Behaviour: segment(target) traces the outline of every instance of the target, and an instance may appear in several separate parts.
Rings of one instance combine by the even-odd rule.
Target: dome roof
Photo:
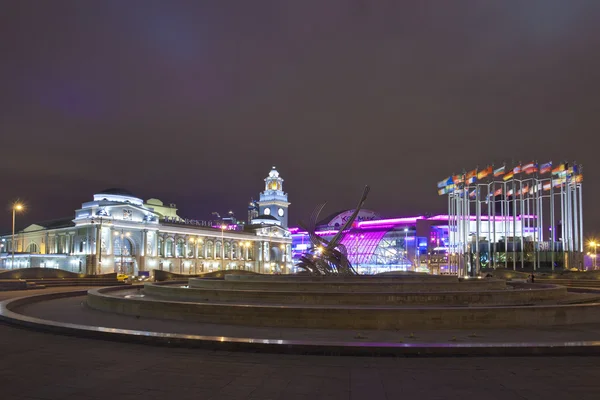
[[[128,190],[121,188],[109,188],[101,191],[97,194],[107,194],[124,196],[131,197],[136,197],[133,193]]]
[[[279,176],[278,170],[277,172],[275,165],[274,167],[273,165],[272,169],[269,174],[269,178],[278,178]]]

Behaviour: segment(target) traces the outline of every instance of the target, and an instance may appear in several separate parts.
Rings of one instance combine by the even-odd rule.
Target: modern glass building
[[[448,274],[457,272],[449,267],[449,258],[453,256],[448,242],[451,234],[448,215],[406,217],[382,219],[375,212],[368,210],[361,210],[354,224],[348,231],[341,243],[346,248],[350,262],[362,274],[371,274],[392,271],[415,271]],[[332,238],[354,210],[348,210],[330,216],[317,224],[317,234],[327,239]],[[303,253],[310,249],[312,245],[307,233],[297,228],[290,228],[292,235],[292,256],[295,264]],[[511,221],[511,232],[515,231],[520,237],[521,229],[525,229],[524,236],[533,235],[531,228],[526,228],[521,219],[517,217],[513,230]],[[469,239],[474,240],[477,231],[476,220],[469,223]],[[485,222],[492,227],[496,225],[499,231],[506,221],[498,219]],[[490,267],[488,253],[484,252],[481,256],[483,267]],[[503,237],[496,244],[496,249],[511,240]],[[486,238],[480,238],[481,242],[489,247]],[[508,250],[511,251],[514,245],[508,242]],[[498,257],[496,266],[500,266],[501,257]],[[506,252],[502,261],[506,261],[506,254],[511,254]]]

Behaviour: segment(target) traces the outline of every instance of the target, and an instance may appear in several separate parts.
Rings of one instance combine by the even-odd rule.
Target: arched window
[[[204,258],[205,256],[205,252],[204,254],[205,249],[205,245],[203,239],[198,239],[197,243],[198,249],[198,258]]]
[[[247,256],[247,260],[252,260],[253,258],[253,245],[251,245],[248,247]]]
[[[224,258],[228,259],[229,257],[230,259],[231,251],[231,243],[228,241],[227,240],[224,244],[225,247]]]
[[[114,255],[117,256],[132,256],[133,254],[133,248],[132,243],[129,238],[125,238],[117,237],[114,241]]]
[[[161,237],[159,237],[158,240],[158,254],[160,257],[164,257],[164,239]]]
[[[214,243],[211,241],[207,241],[206,244],[206,258],[211,259],[215,258],[214,257]]]
[[[176,257],[184,257],[185,255],[185,240],[181,238],[177,240]]]
[[[38,247],[36,243],[30,243],[27,248],[26,252],[29,253],[38,253]]]
[[[237,243],[234,242],[232,245],[232,249],[231,254],[232,259],[237,259],[238,255],[238,247]]]
[[[174,242],[172,238],[168,238],[165,242],[165,257],[173,257],[173,248]]]
[[[187,257],[190,258],[194,257],[195,242],[195,238],[191,238],[188,243],[188,246]]]
[[[215,244],[215,258],[219,258],[219,260],[222,256],[222,244],[220,241],[216,241]]]

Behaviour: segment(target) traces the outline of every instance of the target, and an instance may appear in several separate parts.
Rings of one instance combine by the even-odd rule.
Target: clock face
[[[265,208],[264,211],[264,215],[270,215],[270,208]]]
[[[278,215],[281,217],[283,217],[284,213],[284,210],[281,208],[279,208],[278,211]]]

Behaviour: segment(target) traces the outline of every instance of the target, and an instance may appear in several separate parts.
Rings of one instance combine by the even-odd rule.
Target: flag
[[[469,197],[470,197],[474,198],[476,196],[476,192],[477,190],[475,189],[469,193]]]
[[[527,174],[531,174],[537,172],[538,168],[537,164],[535,163],[530,163],[524,166],[523,165],[522,171],[526,173]]]
[[[464,183],[464,178],[465,180],[464,174],[459,174],[461,175],[454,175],[452,178],[454,184],[457,184]]]
[[[529,191],[529,187],[530,186],[526,185],[522,188],[521,194],[522,193],[523,195],[528,193]]]
[[[543,186],[543,190],[546,191],[550,190],[552,186],[551,183],[545,183]]]
[[[475,169],[467,173],[465,178],[467,181],[471,179],[472,178],[477,176],[477,169]]]
[[[514,167],[513,172],[513,174],[518,174],[522,172],[521,165],[517,165],[519,166]]]
[[[574,182],[577,183],[582,183],[583,181],[583,175],[581,174],[577,174],[579,175],[574,176]]]
[[[541,174],[545,174],[552,171],[552,162],[547,162],[549,163],[542,164],[539,169],[539,173]]]
[[[492,174],[493,171],[491,166],[489,166],[485,169],[480,171],[479,172],[477,175],[477,179],[481,180],[488,176]]]
[[[514,173],[513,171],[509,171],[508,173],[504,175],[503,180],[506,181],[507,181],[513,178],[514,177]]]
[[[553,169],[552,171],[552,175],[559,175],[566,170],[566,165],[564,164],[560,164],[560,165]]]
[[[442,195],[444,195],[448,193],[446,188],[442,188],[438,190],[438,194],[441,196]]]
[[[477,176],[473,176],[469,178],[466,181],[467,184],[469,185],[475,183],[477,180]]]
[[[509,189],[506,194],[506,196],[510,197],[511,196],[513,195],[513,189]]]
[[[493,173],[494,177],[499,177],[503,175],[504,175],[505,171],[505,166],[503,166],[499,168],[494,170]]]
[[[498,189],[494,192],[494,196],[498,196],[502,195],[503,190],[504,189],[500,188]]]
[[[438,188],[443,188],[453,183],[452,177],[451,176],[439,182],[438,183]]]
[[[552,183],[552,186],[555,187],[559,186],[565,183],[566,179],[564,178],[557,178],[559,179],[554,179]]]

